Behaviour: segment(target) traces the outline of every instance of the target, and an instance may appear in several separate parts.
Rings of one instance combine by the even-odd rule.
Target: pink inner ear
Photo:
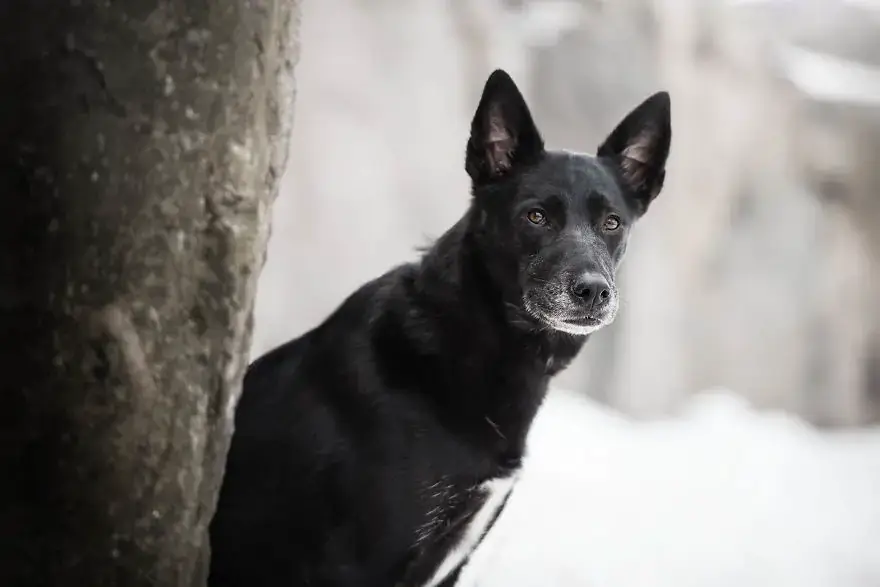
[[[513,145],[511,139],[497,141],[491,141],[487,143],[486,155],[493,173],[500,174],[510,169],[511,165],[511,157],[513,150]]]
[[[650,169],[650,164],[653,153],[653,134],[649,132],[643,132],[636,136],[634,140],[625,147],[621,154],[621,166],[624,178],[634,188],[642,187],[647,180]]]
[[[490,110],[488,118],[488,134],[485,141],[487,157],[491,171],[497,175],[509,170],[513,153],[516,147],[516,141],[505,125],[498,106],[494,104]]]

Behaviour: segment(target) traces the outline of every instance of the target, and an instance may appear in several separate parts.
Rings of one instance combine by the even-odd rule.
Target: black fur
[[[211,587],[373,587],[424,585],[486,497],[477,487],[485,481],[514,474],[519,469],[530,424],[543,400],[550,378],[572,360],[590,333],[613,320],[618,305],[614,272],[622,257],[631,226],[661,189],[671,133],[668,94],[657,93],[632,112],[599,148],[597,157],[547,150],[518,89],[508,75],[499,69],[488,78],[467,145],[466,168],[472,180],[472,202],[464,216],[415,263],[402,265],[359,288],[320,326],[257,359],[247,371],[217,511],[211,525]],[[451,586],[461,569],[459,565],[443,584]]]

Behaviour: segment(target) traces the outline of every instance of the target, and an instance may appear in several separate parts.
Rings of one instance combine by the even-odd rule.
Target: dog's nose
[[[611,294],[611,288],[607,280],[599,274],[593,273],[585,273],[574,279],[571,286],[571,290],[572,294],[581,300],[587,309],[592,309],[599,308],[609,301]]]

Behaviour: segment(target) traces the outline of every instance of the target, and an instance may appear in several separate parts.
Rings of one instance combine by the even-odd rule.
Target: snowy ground
[[[756,412],[730,394],[704,393],[679,418],[663,422],[636,423],[566,392],[553,392],[538,417],[530,441],[530,458],[505,512],[463,574],[461,585],[474,587],[880,587],[880,430],[854,433],[822,433],[786,415]]]

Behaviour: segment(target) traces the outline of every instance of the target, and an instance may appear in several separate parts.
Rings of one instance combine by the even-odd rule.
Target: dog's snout
[[[571,293],[580,300],[584,304],[586,308],[594,309],[599,308],[608,302],[611,296],[611,287],[607,280],[599,274],[593,273],[586,273],[577,277],[572,281],[571,288]]]

